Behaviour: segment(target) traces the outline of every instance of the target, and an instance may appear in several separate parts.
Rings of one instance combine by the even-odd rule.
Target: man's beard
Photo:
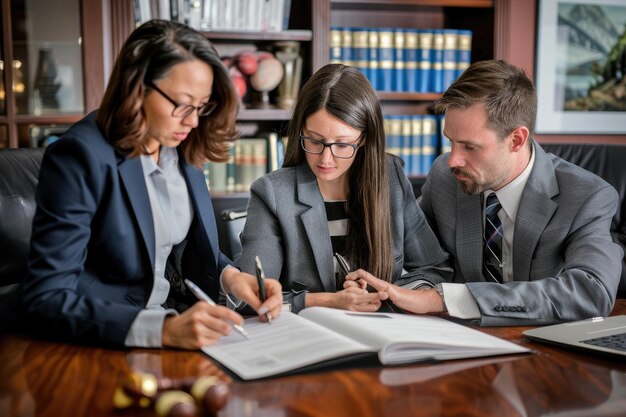
[[[499,188],[499,184],[503,184],[502,183],[505,177],[504,172],[501,179],[499,178],[495,181],[490,181],[486,183],[479,183],[475,176],[459,168],[451,168],[452,173],[457,176],[461,176],[467,179],[464,181],[457,180],[457,182],[464,193],[471,195],[477,195],[481,193],[486,190],[495,190]]]

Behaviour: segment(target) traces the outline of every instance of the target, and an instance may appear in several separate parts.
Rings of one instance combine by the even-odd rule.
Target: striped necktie
[[[491,193],[487,198],[485,210],[484,248],[483,255],[483,274],[488,280],[492,280],[496,282],[502,283],[502,240],[503,234],[502,225],[498,215],[501,205],[495,193]]]

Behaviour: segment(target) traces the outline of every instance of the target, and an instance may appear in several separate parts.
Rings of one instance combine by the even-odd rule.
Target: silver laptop
[[[597,318],[560,324],[542,327],[524,331],[523,334],[530,339],[545,342],[583,349],[626,356],[626,315],[619,315],[606,318]]]

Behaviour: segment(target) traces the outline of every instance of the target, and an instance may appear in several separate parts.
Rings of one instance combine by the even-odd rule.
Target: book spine
[[[369,51],[368,46],[368,28],[353,28],[353,42],[354,66],[360,71],[369,79],[369,62],[368,55]]]
[[[405,45],[405,29],[398,28],[394,30],[394,59],[393,82],[393,91],[400,92],[404,92],[405,64],[405,59],[404,55]]]
[[[430,87],[430,92],[442,92],[443,88],[443,53],[444,39],[442,30],[437,29],[433,31],[433,46],[431,50],[431,55],[432,75]]]
[[[404,85],[405,91],[412,92],[418,91],[417,86],[418,52],[419,40],[418,30],[414,29],[407,29],[405,33],[405,47],[404,51],[405,71],[405,78]]]
[[[289,28],[290,17],[291,7],[291,1],[293,0],[284,0],[283,11],[283,17],[282,30],[288,30]]]
[[[457,64],[455,78],[456,79],[469,67],[471,60],[472,31],[468,30],[458,30],[457,55],[457,59],[456,57]]]
[[[329,63],[342,63],[342,28],[336,27],[331,27],[330,36],[330,50]]]
[[[352,28],[348,28],[344,27],[341,33],[342,34],[341,41],[341,50],[342,62],[343,64],[353,66],[353,61],[354,57],[353,50],[353,33]]]
[[[436,156],[437,142],[437,121],[436,116],[430,115],[424,115],[422,121],[422,136],[423,140],[422,147],[422,174],[427,175]]]
[[[279,168],[278,151],[278,135],[272,132],[268,134],[267,141],[267,172],[271,172]]]
[[[412,169],[410,156],[412,135],[412,125],[410,116],[406,115],[400,116],[401,128],[401,145],[400,156],[404,163],[404,169],[405,175],[410,175]]]
[[[159,0],[158,3],[158,17],[159,19],[170,20],[171,16],[170,5],[170,0]]]
[[[388,118],[388,124],[387,147],[387,152],[400,157],[401,156],[402,138],[402,122],[400,117],[396,115],[389,115]]]
[[[440,154],[442,154],[447,153],[451,151],[451,143],[449,139],[444,135],[445,120],[445,116],[443,115],[439,115],[438,117],[438,121],[440,141]]]
[[[226,165],[226,191],[231,192],[236,191],[236,174],[235,155],[235,151],[236,145],[230,148],[230,157]]]
[[[223,192],[227,191],[227,163],[221,163],[209,162],[209,187],[212,192]]]
[[[429,30],[424,30],[419,32],[419,57],[418,80],[419,80],[418,87],[418,92],[425,93],[430,91],[431,76],[432,72],[431,53],[433,42],[433,32]]]
[[[284,0],[270,0],[270,4],[271,8],[270,17],[268,28],[269,32],[278,32],[282,31],[283,25]],[[245,7],[240,8],[244,10],[247,8]]]
[[[179,17],[178,2],[177,0],[170,0],[170,19],[173,21],[179,21]]]
[[[442,56],[443,60],[442,67],[442,91],[446,90],[456,78],[457,66],[457,50],[458,32],[453,29],[444,29],[443,34],[444,40]]]
[[[268,161],[267,148],[267,141],[264,139],[249,139],[250,157],[249,163],[250,167],[250,174],[245,185],[245,191],[249,191],[251,185],[254,181],[267,173],[267,165]]]
[[[380,90],[379,75],[379,33],[378,29],[370,28],[368,31],[368,49],[369,79],[372,86],[374,90]]]
[[[189,26],[197,30],[201,29],[201,22],[202,18],[201,11],[202,13],[201,6],[200,2],[189,2],[188,5],[186,21]]]
[[[411,139],[409,156],[411,169],[409,174],[414,176],[418,175],[422,175],[422,158],[421,154],[422,150],[422,117],[419,115],[413,115],[411,118]]]
[[[379,68],[378,77],[379,89],[383,91],[393,91],[393,70],[394,66],[393,29],[380,29],[379,34]]]

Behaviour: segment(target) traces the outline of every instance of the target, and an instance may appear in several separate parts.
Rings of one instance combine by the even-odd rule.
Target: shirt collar
[[[178,154],[175,147],[161,147],[160,150],[159,159],[158,163],[155,162],[151,155],[141,155],[140,157],[143,171],[145,176],[149,176],[156,171],[158,172],[162,172],[166,171],[172,167],[177,165],[178,161]]]
[[[533,167],[534,166],[535,156],[534,143],[531,147],[531,157],[529,162],[525,169],[511,182],[497,191],[495,193],[503,209],[508,217],[514,221],[515,220],[521,197]],[[484,201],[494,191],[488,189],[484,194]]]

